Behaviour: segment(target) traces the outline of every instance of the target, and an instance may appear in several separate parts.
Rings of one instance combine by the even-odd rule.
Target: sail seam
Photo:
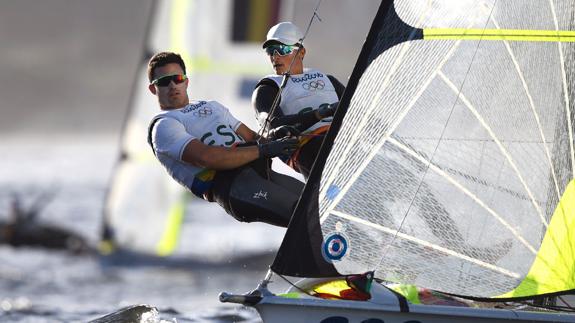
[[[518,232],[497,213],[487,205],[478,197],[444,171],[430,161],[424,158],[411,149],[402,144],[393,138],[389,138],[387,141],[394,145],[418,160],[424,164],[428,164],[430,168],[464,193],[472,199],[489,213],[496,219],[518,239],[523,244],[534,254],[538,254],[533,246],[523,238],[519,232]]]
[[[539,116],[535,108],[535,104],[532,96],[526,81],[524,75],[514,54],[508,41],[504,40],[503,42],[510,56],[512,61],[521,81],[526,93],[534,117],[536,121],[539,132],[542,139],[542,144],[547,157],[548,162],[551,170],[552,175],[557,196],[559,199],[561,194],[558,186],[558,182],[555,170],[552,163],[551,156],[547,143],[545,135],[543,131]],[[493,16],[491,16],[491,20],[498,29],[500,29],[500,26]]]
[[[333,209],[332,214],[338,216],[347,220],[359,223],[370,227],[382,232],[384,232],[404,239],[438,251],[460,259],[462,259],[475,264],[517,279],[522,278],[519,274],[497,266],[487,263],[475,258],[470,257],[447,248],[445,248],[427,241],[405,234],[393,229],[361,219],[356,217]]]
[[[512,158],[509,153],[487,123],[481,116],[464,94],[459,93],[459,97],[461,100],[469,110],[476,118],[483,127],[489,134],[509,163],[512,168],[515,172],[521,183],[527,192],[543,224],[548,228],[548,223],[543,214],[532,193]],[[440,71],[439,75],[452,90],[458,93],[457,87]]]

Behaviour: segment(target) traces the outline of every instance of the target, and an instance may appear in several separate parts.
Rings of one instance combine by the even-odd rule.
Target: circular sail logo
[[[341,260],[342,257],[347,253],[348,249],[348,243],[346,238],[340,233],[333,233],[335,234],[330,234],[324,242],[322,248],[322,253],[328,262]]]

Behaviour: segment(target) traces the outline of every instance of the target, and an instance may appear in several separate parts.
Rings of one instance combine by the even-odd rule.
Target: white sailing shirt
[[[155,116],[150,123],[150,143],[158,159],[166,169],[171,177],[200,197],[211,187],[211,182],[215,173],[214,171],[195,166],[183,161],[182,156],[185,147],[192,140],[196,139],[207,145],[230,147],[235,144],[245,142],[235,131],[242,124],[229,111],[226,107],[215,101],[195,101],[182,108],[163,112]]]
[[[284,115],[291,115],[305,112],[317,109],[321,106],[331,104],[338,101],[336,90],[326,74],[314,69],[305,69],[303,74],[291,75],[285,87],[282,91],[279,107]],[[303,133],[309,133],[321,127],[329,126],[332,120],[332,116],[321,120],[304,131]],[[264,78],[272,80],[280,87],[283,77],[280,75],[269,75]]]

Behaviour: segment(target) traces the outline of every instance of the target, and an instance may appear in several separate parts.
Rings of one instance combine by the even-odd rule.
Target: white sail
[[[570,282],[573,256],[570,243],[561,241],[573,235],[573,225],[574,211],[573,99],[574,11],[571,1],[463,1],[437,0],[426,2],[395,1],[395,9],[400,19],[414,27],[408,39],[386,50],[373,60],[361,78],[325,166],[321,182],[319,211],[324,237],[337,232],[349,243],[346,257],[335,258],[334,265],[339,273],[354,273],[373,270],[383,279],[412,284],[456,294],[478,297],[515,296],[551,292],[574,288]],[[540,250],[555,253],[547,257]]]

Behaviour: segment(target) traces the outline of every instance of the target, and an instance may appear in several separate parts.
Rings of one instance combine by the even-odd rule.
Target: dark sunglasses
[[[275,51],[279,56],[284,56],[289,54],[293,52],[297,47],[298,46],[290,45],[279,44],[275,44],[269,46],[265,48],[266,54],[272,57]]]
[[[163,87],[168,86],[172,81],[176,84],[179,84],[183,82],[188,78],[185,74],[177,74],[175,75],[169,75],[161,77],[152,81],[151,84],[154,84],[158,86]]]

